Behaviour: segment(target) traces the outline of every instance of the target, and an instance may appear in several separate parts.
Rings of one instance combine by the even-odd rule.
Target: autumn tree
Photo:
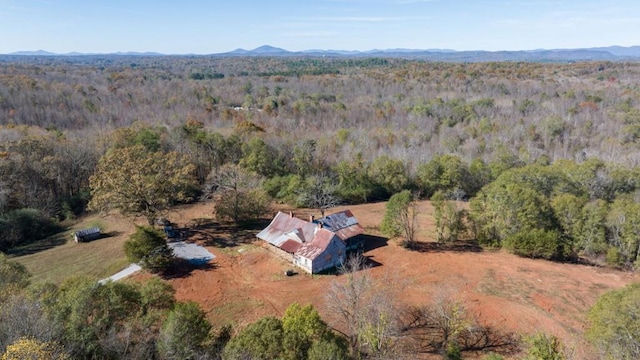
[[[178,153],[149,152],[142,144],[137,146],[112,149],[100,159],[95,173],[90,179],[90,183],[92,198],[88,207],[93,210],[105,211],[116,209],[125,215],[144,216],[152,226],[157,216],[179,201],[186,201],[190,199],[194,188],[193,165],[186,163]]]
[[[43,342],[29,338],[21,338],[7,347],[5,352],[0,358],[2,360],[67,360],[71,358],[69,356],[61,345],[55,342]]]

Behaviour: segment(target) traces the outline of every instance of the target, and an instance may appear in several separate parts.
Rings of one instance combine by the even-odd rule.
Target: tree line
[[[455,240],[461,237],[462,225],[466,225],[467,237],[475,239],[482,245],[504,247],[519,255],[560,260],[584,259],[622,267],[635,267],[639,248],[637,218],[639,168],[594,158],[552,161],[544,156],[529,164],[508,151],[488,163],[478,158],[469,162],[454,154],[435,155],[431,160],[417,164],[414,171],[400,159],[383,154],[368,163],[362,155],[332,163],[322,156],[316,140],[298,140],[276,147],[267,143],[268,133],[253,122],[241,122],[228,136],[208,129],[202,123],[190,121],[177,128],[154,127],[138,124],[118,129],[103,136],[97,147],[72,141],[64,135],[29,127],[10,128],[16,139],[3,144],[0,170],[4,174],[0,207],[1,249],[6,250],[45,237],[59,228],[58,221],[73,218],[87,209],[99,211],[120,210],[123,214],[144,217],[150,224],[171,206],[201,198],[213,198],[214,210],[220,220],[239,222],[258,218],[267,212],[271,200],[323,210],[341,203],[360,203],[383,200],[403,191],[409,191],[419,198],[432,199],[437,211],[438,240]],[[469,210],[452,209],[450,201],[469,201]]]

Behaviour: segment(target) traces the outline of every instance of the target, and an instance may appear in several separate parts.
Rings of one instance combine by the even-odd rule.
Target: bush
[[[166,270],[173,262],[174,257],[172,251],[168,246],[164,238],[163,234],[159,231],[150,227],[145,226],[137,227],[135,233],[124,243],[124,251],[129,261],[137,263],[142,267],[153,272],[160,272]]]
[[[591,326],[587,333],[587,337],[601,352],[608,359],[640,359],[640,323],[638,319],[640,315],[640,284],[636,283],[617,290],[611,291],[602,295],[588,313],[588,318]]]
[[[552,259],[561,257],[561,237],[557,230],[533,229],[525,229],[507,237],[504,241],[503,246],[512,252],[517,255],[534,258]]]

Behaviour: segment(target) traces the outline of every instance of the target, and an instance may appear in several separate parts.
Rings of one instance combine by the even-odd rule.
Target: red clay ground
[[[501,329],[526,333],[543,332],[560,337],[567,346],[575,348],[579,358],[590,358],[589,351],[583,340],[586,323],[586,312],[603,292],[622,287],[639,279],[635,274],[594,267],[520,258],[503,252],[493,252],[467,246],[447,251],[428,241],[433,238],[432,208],[428,202],[422,202],[420,212],[421,230],[418,237],[423,243],[422,251],[409,251],[397,245],[395,241],[378,240],[375,248],[364,254],[380,265],[367,270],[375,279],[390,275],[407,283],[402,298],[409,304],[426,304],[433,295],[443,291],[452,291],[466,300],[470,311],[478,316],[484,323]],[[231,322],[243,326],[266,315],[281,316],[289,304],[296,302],[303,304],[312,303],[330,324],[336,320],[326,311],[324,292],[332,281],[341,280],[339,276],[331,275],[310,276],[302,274],[291,277],[284,276],[283,271],[293,267],[265,249],[259,241],[250,242],[255,231],[233,234],[217,225],[201,227],[192,237],[207,246],[217,257],[210,268],[197,270],[169,280],[176,290],[177,300],[192,300],[198,302],[208,314],[213,324],[220,325]],[[179,209],[169,215],[169,219],[181,225],[207,224],[206,220],[193,220],[209,218],[211,205],[199,204]],[[384,212],[384,203],[349,207],[368,232],[374,235]],[[304,218],[309,213],[301,211],[299,216]]]

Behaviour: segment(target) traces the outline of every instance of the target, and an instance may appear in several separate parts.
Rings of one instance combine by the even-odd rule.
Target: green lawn
[[[106,221],[106,233],[111,235],[86,243],[75,243],[69,234],[74,230],[86,227],[92,219],[87,219],[64,233],[57,235],[59,245],[29,255],[17,256],[14,259],[25,266],[32,275],[32,282],[37,283],[51,282],[58,285],[68,277],[82,275],[98,279],[102,279],[110,276],[124,268],[129,264],[123,250],[123,243],[128,239],[128,235],[133,231],[133,225],[122,221]]]

